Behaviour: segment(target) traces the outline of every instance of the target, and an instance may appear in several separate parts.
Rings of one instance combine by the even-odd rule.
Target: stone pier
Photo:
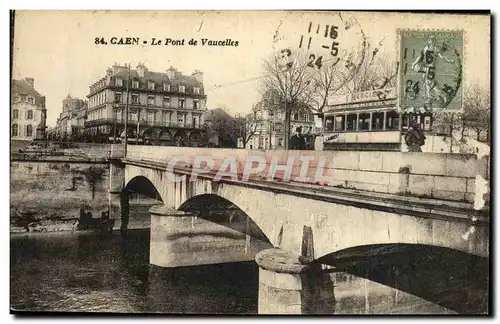
[[[192,213],[172,209],[162,205],[151,207],[150,263],[157,266],[166,267],[180,267],[233,262],[250,261],[254,260],[257,253],[271,246],[267,243],[256,239],[228,227],[203,219]]]
[[[110,218],[115,219],[119,219],[122,214],[121,201],[121,197],[122,191],[124,187],[125,175],[125,166],[120,161],[116,160],[111,160],[109,164],[110,169],[109,174],[109,184],[108,203],[110,215]]]
[[[256,261],[259,266],[259,287],[258,314],[333,314],[335,309],[334,287],[330,275],[323,270],[320,264],[307,263],[302,256],[294,252],[278,249],[268,249],[262,251],[256,255]]]

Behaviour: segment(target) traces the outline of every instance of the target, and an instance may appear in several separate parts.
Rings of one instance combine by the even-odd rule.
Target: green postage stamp
[[[400,59],[401,65],[399,83],[400,108],[404,109],[422,107],[429,111],[438,110],[458,111],[462,109],[463,54],[464,50],[464,38],[463,31],[432,31],[410,30],[400,30]]]

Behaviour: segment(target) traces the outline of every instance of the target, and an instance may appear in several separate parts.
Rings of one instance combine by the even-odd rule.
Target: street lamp
[[[128,127],[129,107],[129,96],[130,96],[129,92],[130,76],[131,69],[130,62],[127,67],[128,69],[128,74],[126,90],[127,95],[126,102],[126,108],[125,125],[124,130],[125,128],[125,134],[124,138],[125,140],[124,153],[125,157],[127,153],[128,131]]]

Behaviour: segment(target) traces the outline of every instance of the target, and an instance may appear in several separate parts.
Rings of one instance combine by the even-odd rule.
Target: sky
[[[216,12],[212,11],[17,11],[15,20],[12,74],[15,79],[30,77],[35,78],[35,88],[45,96],[48,113],[47,124],[54,125],[62,109],[62,100],[69,94],[74,97],[85,98],[89,91],[89,85],[105,75],[106,69],[116,63],[123,64],[130,63],[134,69],[140,61],[150,70],[158,72],[166,71],[171,65],[186,75],[197,69],[204,72],[204,84],[207,96],[208,109],[223,107],[232,114],[247,113],[260,98],[260,77],[264,74],[262,61],[277,54],[284,47],[298,52],[301,36],[308,40],[308,26],[312,23],[313,40],[308,52],[328,56],[330,52],[320,46],[328,44],[327,39],[314,35],[314,27],[320,24],[320,36],[327,25],[340,25],[354,15],[359,22],[360,28],[372,44],[381,43],[381,54],[397,61],[398,49],[397,29],[461,29],[465,31],[464,79],[470,83],[478,83],[489,89],[490,73],[490,21],[488,16],[477,16],[398,13],[352,12],[339,14],[335,12],[263,11]],[[338,34],[340,52],[349,52],[358,48],[360,44],[360,31],[354,28],[347,30],[340,28]],[[154,46],[149,44],[153,37],[157,39],[185,39],[185,46]],[[140,37],[140,44],[131,46],[110,44],[111,37]],[[202,46],[201,39],[238,41],[238,46]],[[95,37],[107,40],[107,45],[95,44]],[[190,39],[198,40],[197,46],[187,45]],[[147,45],[142,44],[143,40],[149,41]]]

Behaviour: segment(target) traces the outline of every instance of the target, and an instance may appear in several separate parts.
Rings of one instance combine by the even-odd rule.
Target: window
[[[359,119],[358,130],[369,130],[370,124],[370,114],[368,113],[360,113],[359,115]]]
[[[27,117],[25,118],[29,120],[33,119],[33,112],[32,110],[28,110],[27,113]]]
[[[132,88],[136,88],[135,89],[139,88],[139,81],[137,80],[133,80],[132,84]]]
[[[19,136],[19,129],[17,124],[13,124],[12,127],[12,128],[11,132],[13,137],[15,136]]]
[[[181,113],[178,117],[178,122],[181,126],[182,125],[184,121],[184,117]]]
[[[179,88],[179,92],[184,93],[185,93],[185,86],[184,85],[180,85]]]
[[[164,123],[165,125],[169,125],[170,123],[171,117],[170,119],[171,112],[165,111],[164,112],[163,117]]]
[[[278,138],[278,146],[283,146],[283,138]]]
[[[123,85],[123,79],[119,78],[116,78],[115,81],[115,85],[119,87],[122,87]]]
[[[399,127],[399,116],[398,112],[394,111],[388,111],[386,114],[386,129],[393,130],[397,130]]]
[[[198,87],[194,87],[193,91],[195,95],[196,94],[199,94],[200,92],[200,88]]]
[[[166,96],[164,96],[163,99],[163,106],[166,107],[170,107],[170,97]]]
[[[165,92],[169,92],[170,90],[170,84],[164,83],[163,85],[163,89]]]
[[[132,94],[132,104],[139,104],[139,95],[137,94]]]
[[[185,105],[185,99],[179,99],[179,108],[183,109],[185,107],[184,103]]]
[[[198,109],[199,107],[199,101],[196,99],[194,99],[193,107],[194,109]]]
[[[295,121],[299,119],[299,114],[298,113],[294,113],[293,117],[293,121],[294,119]]]
[[[152,81],[148,81],[148,90],[155,90],[155,83]]]
[[[344,131],[345,129],[345,115],[340,115],[342,116],[335,116],[335,130],[338,131]]]
[[[147,100],[148,105],[154,105],[155,103],[155,96],[153,95],[148,95],[148,102]]]
[[[28,137],[32,137],[33,135],[33,126],[31,125],[27,125],[26,128],[26,136]]]
[[[382,112],[376,112],[372,113],[372,130],[381,130],[383,129],[383,125],[384,113]]]
[[[357,114],[350,114],[348,115],[347,116],[347,126],[346,130],[353,131],[357,130],[356,127],[357,118]]]
[[[18,119],[19,117],[19,111],[16,109],[14,109],[13,112],[13,119]]]
[[[148,124],[152,124],[154,121],[154,112],[153,110],[149,110],[148,112],[147,119]]]
[[[35,103],[35,99],[31,96],[29,96],[28,95],[27,100],[29,104],[34,104]]]
[[[117,92],[116,91],[115,96],[114,102],[117,103],[121,103],[122,101],[122,94],[121,92]]]
[[[305,115],[305,121],[308,122],[310,121],[310,115],[311,114],[307,113]]]

